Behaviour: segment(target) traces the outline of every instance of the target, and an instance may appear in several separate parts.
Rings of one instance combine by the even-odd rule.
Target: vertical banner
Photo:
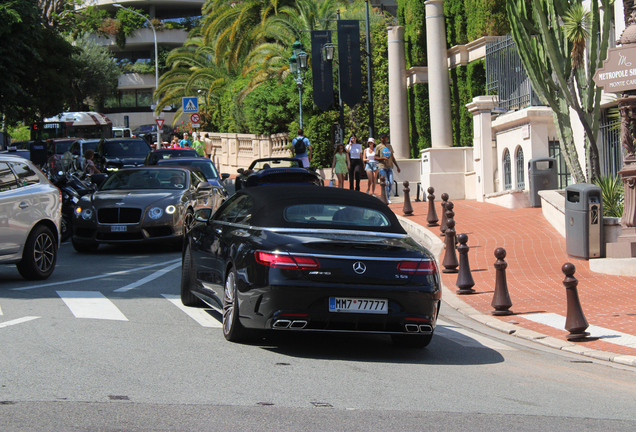
[[[311,31],[311,38],[312,54],[311,59],[312,63],[313,85],[313,97],[315,105],[319,107],[322,111],[327,111],[334,102],[332,62],[323,59],[322,52],[322,46],[327,43],[331,42],[331,31]]]
[[[340,75],[340,84],[341,98],[343,102],[352,107],[362,101],[362,87],[360,41],[359,21],[355,20],[337,20],[338,38],[338,47]]]

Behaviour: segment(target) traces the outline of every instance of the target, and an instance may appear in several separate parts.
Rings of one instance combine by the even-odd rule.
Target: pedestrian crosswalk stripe
[[[75,317],[79,318],[100,319],[125,321],[129,321],[116,306],[99,292],[95,291],[56,291],[60,297],[71,311]]]
[[[203,327],[214,328],[222,328],[222,324],[218,320],[211,316],[206,309],[189,307],[183,305],[181,301],[180,296],[176,295],[162,294],[162,296],[168,300],[177,307],[188,315]]]
[[[18,324],[25,322],[26,322],[40,318],[41,317],[31,316],[28,316],[17,319],[0,323],[0,328],[3,328]]]
[[[160,277],[166,273],[178,267],[181,267],[181,259],[179,262],[153,273],[152,274],[141,279],[133,283],[117,289],[113,292],[126,292],[144,284]]]
[[[636,348],[636,336],[631,335],[616,331],[593,325],[590,325],[585,331],[590,333],[590,337],[598,338],[603,341],[627,347]],[[540,313],[536,314],[530,314],[521,316],[525,319],[538,323],[562,330],[566,332],[565,327],[566,317],[553,313]]]
[[[498,342],[492,339],[467,330],[440,319],[438,319],[435,335],[443,337],[466,347],[479,348],[489,348],[498,351],[516,351],[516,349],[510,346]]]

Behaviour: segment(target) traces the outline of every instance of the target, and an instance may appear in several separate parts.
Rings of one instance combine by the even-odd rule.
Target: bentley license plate
[[[388,299],[374,299],[352,298],[329,297],[329,312],[336,312],[359,313],[382,314],[388,314]]]
[[[127,227],[125,226],[111,226],[111,232],[125,232],[127,231]]]

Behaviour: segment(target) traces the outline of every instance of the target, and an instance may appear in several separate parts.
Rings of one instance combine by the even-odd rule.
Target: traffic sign
[[[190,116],[190,119],[192,123],[199,123],[200,121],[200,115],[195,113]]]
[[[183,113],[198,113],[199,109],[198,108],[198,97],[182,97],[182,109]]]
[[[164,119],[156,119],[156,123],[158,127],[158,129],[162,129],[164,123]]]

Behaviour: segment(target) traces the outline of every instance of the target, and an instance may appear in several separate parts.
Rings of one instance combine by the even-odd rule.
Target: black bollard
[[[455,222],[453,218],[454,214],[452,210],[454,206],[452,202],[448,202],[446,205],[447,211],[447,228],[445,238],[445,255],[442,264],[445,268],[441,271],[444,273],[458,273],[457,267],[459,266],[456,253],[455,230],[454,231]]]
[[[475,285],[470,268],[468,253],[470,248],[467,244],[468,238],[466,234],[462,233],[457,236],[459,243],[457,250],[459,254],[459,272],[456,285],[459,289],[455,293],[462,295],[475,293],[475,290],[471,288]]]
[[[438,226],[438,217],[436,212],[434,200],[435,200],[434,189],[433,187],[429,187],[427,190],[429,194],[427,197],[428,201],[428,205],[427,226],[429,227]]]
[[[385,177],[380,177],[381,197],[380,196],[381,201],[387,205],[388,205],[388,199],[386,195],[386,182]]]
[[[403,214],[407,216],[411,216],[413,212],[413,208],[410,199],[410,195],[409,182],[404,180],[403,185],[404,197]]]
[[[507,286],[506,273],[507,264],[504,260],[506,253],[505,249],[501,248],[497,248],[494,253],[497,260],[494,265],[496,272],[496,276],[495,291],[491,305],[495,310],[490,312],[493,316],[500,316],[511,315],[513,312],[509,310],[512,305]]]
[[[419,181],[417,184],[416,193],[416,197],[414,201],[416,202],[420,202],[420,192],[421,184]]]
[[[584,315],[580,302],[577,289],[578,281],[574,276],[575,268],[574,264],[567,262],[562,267],[562,271],[566,277],[562,282],[566,289],[567,303],[567,312],[565,328],[569,333],[566,337],[567,340],[572,340],[583,339],[590,335],[589,332],[585,332],[589,325]]]
[[[447,203],[449,199],[449,195],[446,193],[442,193],[441,196],[442,201],[441,205],[442,209],[442,216],[441,220],[440,225],[441,236],[444,236],[447,228],[446,204]]]

